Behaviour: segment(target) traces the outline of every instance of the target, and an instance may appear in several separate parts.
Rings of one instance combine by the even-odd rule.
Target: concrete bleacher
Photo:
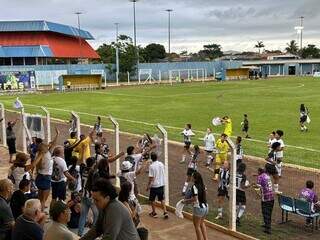
[[[177,218],[174,214],[170,213],[169,215],[169,219],[165,220],[161,218],[159,213],[159,218],[155,219],[148,216],[148,214],[151,210],[150,206],[144,205],[143,207],[143,211],[141,215],[141,221],[143,226],[149,230],[149,240],[163,240],[167,239],[178,240],[185,240],[196,239],[195,231],[193,225],[192,221],[185,219],[181,219]],[[0,147],[0,179],[6,178],[8,173],[9,163],[8,158],[9,160],[8,152],[6,148]],[[226,233],[217,230],[209,227],[207,228],[208,234],[208,238],[211,239],[229,240],[238,239],[237,237],[231,236]],[[75,234],[74,239],[79,239]],[[158,213],[162,212],[159,208]]]

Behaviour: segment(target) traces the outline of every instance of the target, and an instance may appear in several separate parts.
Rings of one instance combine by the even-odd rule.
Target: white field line
[[[133,120],[120,118],[116,118],[117,120],[122,121],[133,123],[142,124],[148,126],[156,126],[156,124],[142,121]],[[320,153],[320,150],[315,149],[311,148],[297,146],[291,145],[286,145],[286,147],[309,151],[313,152]],[[59,108],[45,107],[48,109],[57,110],[55,111],[71,112],[72,110],[65,109]],[[177,127],[165,125],[162,126],[168,129],[170,129],[178,130],[182,131],[182,128],[181,127]],[[264,141],[256,139],[245,139],[248,141],[254,142],[267,144],[267,141]],[[94,114],[83,112],[79,112],[77,111],[78,114],[96,117],[98,116],[98,114]],[[23,105],[35,107],[41,107],[38,105],[29,104],[25,104]],[[204,131],[194,130],[193,129],[194,132],[203,134],[204,136],[205,132]],[[217,133],[214,133],[214,134],[219,136],[221,134]],[[232,138],[236,138],[238,136],[232,136]],[[103,116],[101,116],[104,118],[107,118]],[[201,139],[199,138],[199,140],[203,140]]]

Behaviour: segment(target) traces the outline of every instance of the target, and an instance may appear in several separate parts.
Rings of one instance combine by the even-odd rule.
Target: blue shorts
[[[51,186],[51,175],[46,175],[38,174],[35,180],[35,183],[38,189],[41,190],[45,191],[46,190],[50,190]]]
[[[65,201],[66,197],[66,182],[64,181],[60,181],[62,182],[51,182],[52,192],[52,199],[57,199]]]
[[[202,218],[208,215],[209,209],[208,205],[206,206],[201,207],[203,208],[197,207],[193,207],[193,216],[195,216],[201,218]]]

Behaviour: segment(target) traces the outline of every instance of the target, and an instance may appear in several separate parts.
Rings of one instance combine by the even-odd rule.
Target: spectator
[[[38,150],[38,146],[41,142],[42,144],[42,140],[41,138],[33,137],[32,138],[32,143],[28,145],[28,152],[30,156],[31,160],[32,163],[35,160],[36,154]]]
[[[149,200],[151,203],[152,208],[152,212],[148,215],[155,218],[157,217],[155,202],[155,200],[157,197],[159,202],[160,201],[162,205],[164,218],[168,219],[169,216],[167,212],[165,203],[164,198],[165,176],[164,166],[162,162],[158,161],[158,159],[156,153],[152,152],[151,155],[152,164],[149,167],[149,181],[147,189],[148,192],[150,190]]]
[[[43,238],[44,231],[43,230],[43,226],[46,220],[46,216],[41,210],[41,204],[39,200],[37,199],[30,199],[25,202],[23,214],[17,218],[16,223],[13,229],[12,234],[12,239],[27,240],[42,240]]]
[[[207,131],[205,136],[203,140],[204,140],[205,149],[204,147],[204,149],[206,153],[206,166],[211,166],[212,163],[214,159],[213,151],[215,150],[215,138],[213,134],[212,135],[212,130],[211,128],[207,128]]]
[[[72,181],[76,181],[76,179],[72,176],[71,176],[69,172],[65,161],[63,158],[64,150],[62,146],[56,146],[53,152],[53,167],[51,179],[52,191],[52,201],[60,200],[64,201],[66,198],[66,183],[67,179]]]
[[[16,153],[16,138],[15,133],[13,129],[18,120],[17,118],[15,121],[9,121],[6,130],[6,139],[8,147],[9,153],[9,162],[12,163],[13,159],[13,157]]]
[[[29,180],[32,178],[26,168],[26,164],[28,159],[28,157],[26,154],[22,153],[18,153],[16,156],[16,158],[13,163],[13,164],[9,169],[8,177],[12,182],[14,185],[14,189],[15,191],[19,189],[19,185],[21,180],[24,178],[28,179]]]
[[[81,203],[81,209],[79,222],[78,235],[81,237],[83,234],[89,210],[91,209],[91,210],[93,214],[93,224],[95,224],[98,217],[98,210],[92,199],[91,192],[92,187],[93,185],[92,183],[93,179],[95,159],[93,158],[89,158],[86,160],[86,164],[82,172],[82,190],[83,188]]]
[[[193,221],[196,232],[197,240],[208,240],[207,232],[206,227],[204,221],[209,211],[209,207],[207,203],[206,196],[206,188],[203,182],[203,180],[201,174],[197,172],[194,172],[192,176],[193,185],[191,188],[191,197],[190,199],[186,199],[185,198],[184,203],[192,203],[193,207]]]
[[[113,240],[140,240],[138,233],[130,216],[129,212],[123,204],[116,199],[117,195],[115,187],[106,179],[99,179],[92,188],[92,197],[99,210],[99,217],[97,222],[80,240],[92,240],[98,237],[102,236],[102,239],[108,239],[109,236]]]
[[[78,161],[79,159],[79,165],[84,164],[86,159],[90,157],[91,157],[91,151],[90,147],[92,142],[93,142],[93,137],[94,131],[91,131],[87,137],[83,134],[80,135],[80,140],[79,144],[75,147],[75,152],[76,150],[79,154]]]
[[[0,230],[0,239],[2,240],[6,240],[11,239],[11,231],[13,227],[15,222],[14,219],[11,209],[8,203],[13,191],[13,185],[11,181],[7,179],[3,179],[1,180],[0,181]]]
[[[264,224],[263,226],[265,230],[263,231],[267,234],[271,234],[271,225],[272,213],[274,205],[274,198],[271,179],[270,177],[263,169],[259,168],[258,170],[258,174],[257,183],[258,191],[260,190],[262,212]]]
[[[67,205],[63,202],[61,201],[57,201],[51,205],[50,212],[50,216],[53,220],[48,228],[48,229],[44,237],[44,240],[55,240],[59,239],[68,240],[73,240],[73,233],[67,228],[67,224],[70,220],[70,210]]]
[[[42,206],[42,210],[46,209],[45,208],[45,204],[48,198],[50,193],[51,183],[51,177],[53,169],[53,160],[51,156],[51,151],[52,151],[58,137],[59,133],[58,129],[56,127],[56,135],[53,140],[53,141],[48,144],[50,145],[47,145],[43,143],[39,144],[38,152],[35,161],[31,164],[32,168],[36,167],[36,172],[37,174],[35,182],[38,189],[38,196]]]
[[[26,179],[24,179],[20,181],[19,186],[19,190],[15,191],[12,196],[10,201],[10,205],[14,218],[16,219],[23,213],[23,209],[26,201],[27,200],[27,196],[25,194],[30,191],[30,181]]]
[[[67,204],[71,211],[71,215],[70,220],[68,223],[68,227],[71,229],[76,229],[79,227],[79,223],[81,208],[81,197],[79,193],[78,192],[75,192],[71,193],[71,198],[68,202]]]
[[[76,156],[72,156],[71,159],[69,167],[68,165],[68,170],[69,174],[74,178],[72,179],[68,179],[68,187],[71,192],[79,192],[82,190],[81,177],[81,170],[79,165],[77,165],[78,161],[78,159]]]

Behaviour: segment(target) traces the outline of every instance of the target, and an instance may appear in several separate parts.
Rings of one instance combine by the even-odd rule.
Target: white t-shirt
[[[51,180],[53,182],[62,182],[62,181],[66,182],[67,178],[65,177],[64,172],[68,171],[68,169],[66,163],[64,159],[60,157],[53,157],[53,161],[57,164],[57,168],[59,168],[59,176],[60,174],[59,179],[61,179],[57,181]]]
[[[78,165],[76,165],[75,170],[77,171],[78,175],[77,182],[77,186],[75,190],[76,192],[80,192],[82,189],[82,183],[80,171],[80,166]],[[72,166],[71,164],[68,168],[68,170],[70,170]]]
[[[138,168],[140,163],[142,160],[142,155],[141,153],[139,154],[134,154],[130,155],[134,160],[134,171],[137,171]]]
[[[195,135],[192,131],[191,129],[184,129],[182,132],[184,138],[184,142],[190,142],[191,144],[191,136],[194,136]]]
[[[165,185],[165,176],[164,165],[163,163],[158,161],[154,161],[149,167],[149,177],[153,177],[154,179],[151,185],[151,188],[156,188],[161,187]]]
[[[213,134],[211,133],[207,134],[209,133],[207,133],[204,138],[205,150],[208,151],[213,151],[215,146],[215,139]]]
[[[271,141],[271,145],[276,142],[279,142],[280,143],[280,147],[283,148],[285,147],[284,142],[282,139],[276,140],[278,139],[274,139]],[[279,158],[283,158],[283,150],[281,151],[276,152],[276,157]]]
[[[14,190],[19,190],[19,186],[20,182],[26,174],[26,179],[29,180],[31,179],[31,177],[29,173],[30,172],[26,172],[24,167],[18,167],[14,168],[11,172],[11,173],[9,171],[9,176],[10,174],[12,175],[15,181],[14,188]]]
[[[53,167],[53,161],[50,151],[48,151],[48,152],[44,154],[42,161],[41,169],[38,170],[38,173],[44,175],[52,175]]]
[[[130,194],[129,199],[132,200],[136,199],[136,197],[134,193],[134,181],[136,178],[136,173],[134,171],[130,172],[120,173],[120,175],[126,179],[129,183],[131,183],[132,186]]]

